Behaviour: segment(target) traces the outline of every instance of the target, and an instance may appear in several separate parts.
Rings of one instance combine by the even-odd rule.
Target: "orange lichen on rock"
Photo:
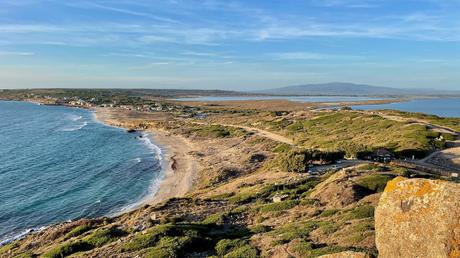
[[[460,227],[459,223],[460,215],[460,184],[439,180],[417,179],[407,179],[399,177],[388,183],[386,188],[381,197],[375,212],[376,244],[379,251],[379,257],[460,257]]]
[[[419,197],[421,196],[435,192],[434,185],[430,182],[423,182],[423,184],[421,188],[417,190],[416,194],[415,195]]]
[[[399,176],[388,182],[384,190],[384,192],[391,192],[393,191],[398,187],[397,184],[402,181],[407,180],[407,178]]]

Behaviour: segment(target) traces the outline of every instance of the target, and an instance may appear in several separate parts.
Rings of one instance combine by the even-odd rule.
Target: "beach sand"
[[[192,143],[186,139],[177,135],[173,135],[168,132],[155,129],[151,130],[146,131],[152,139],[154,144],[159,146],[163,152],[162,173],[164,173],[164,178],[160,183],[159,190],[151,196],[147,196],[142,204],[155,204],[160,203],[174,197],[180,197],[185,195],[193,189],[196,176],[200,166],[196,159],[188,153],[194,150]],[[122,127],[128,129],[130,122],[128,117],[124,114],[122,110],[116,110],[108,108],[96,108],[95,111],[96,118],[100,121],[112,126]]]

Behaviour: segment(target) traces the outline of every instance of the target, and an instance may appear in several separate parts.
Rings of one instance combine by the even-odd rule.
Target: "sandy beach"
[[[147,196],[142,204],[155,204],[160,203],[174,197],[182,197],[193,189],[196,176],[200,168],[199,163],[188,153],[194,150],[192,143],[183,137],[161,130],[154,130],[150,129],[146,131],[152,139],[154,144],[159,146],[163,150],[162,173],[165,175],[160,184],[158,191],[151,196]],[[117,110],[106,108],[96,108],[95,115],[98,120],[109,125],[125,128],[130,128],[131,121],[126,120]]]

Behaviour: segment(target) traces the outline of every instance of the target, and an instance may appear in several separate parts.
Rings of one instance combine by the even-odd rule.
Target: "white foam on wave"
[[[81,124],[76,126],[70,127],[66,127],[59,130],[60,131],[69,132],[81,130],[83,128],[88,125],[88,121],[87,123],[86,121]]]
[[[83,117],[78,115],[70,114],[68,117],[69,119],[73,121],[77,121],[83,118]]]
[[[150,153],[155,154],[155,158],[160,161],[162,160],[162,152],[161,148],[151,142],[150,135],[144,132],[140,135],[143,136],[139,138],[152,152]]]
[[[0,247],[21,239],[32,233],[39,232],[44,230],[49,227],[47,226],[41,226],[43,227],[39,227],[27,229],[17,234],[7,237],[3,239],[0,239]]]
[[[150,149],[152,154],[155,154],[155,158],[160,162],[161,168],[158,175],[153,179],[145,196],[136,202],[123,207],[118,211],[108,215],[109,216],[117,216],[126,212],[131,211],[140,207],[148,200],[157,193],[160,187],[160,183],[164,178],[165,174],[164,167],[166,167],[164,163],[163,156],[163,152],[161,148],[153,143],[148,133],[142,132],[139,139]]]

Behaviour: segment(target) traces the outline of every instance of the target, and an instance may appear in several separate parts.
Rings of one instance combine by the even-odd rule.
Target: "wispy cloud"
[[[272,57],[279,60],[317,60],[336,59],[361,59],[365,58],[363,56],[343,55],[337,55],[320,53],[308,52],[286,52],[282,53],[273,53],[268,55]]]
[[[32,52],[23,52],[7,51],[0,51],[0,56],[33,56],[36,54]]]

